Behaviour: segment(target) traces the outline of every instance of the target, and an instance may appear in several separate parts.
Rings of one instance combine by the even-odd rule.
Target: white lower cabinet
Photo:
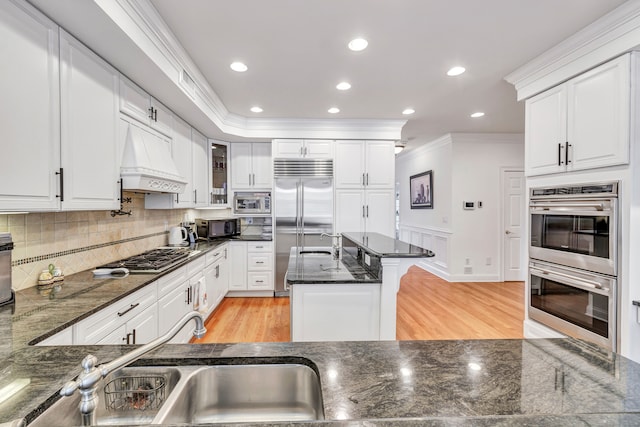
[[[39,346],[52,346],[73,345],[73,327],[69,327],[40,342],[35,345]]]
[[[152,283],[117,302],[74,325],[74,344],[86,345],[97,344],[127,344],[127,337],[132,344],[133,330],[138,326],[142,326],[144,331],[140,332],[141,338],[135,342],[141,344],[144,337],[148,337],[154,330],[149,331],[149,315],[155,322],[156,316],[157,287],[156,283]],[[128,338],[126,334],[132,334]]]
[[[230,254],[230,266],[229,291],[271,291],[274,289],[273,282],[273,245],[271,241],[239,242],[229,242]]]
[[[158,335],[158,316],[157,305],[153,304],[145,309],[139,314],[94,344],[105,345],[130,344],[145,344],[155,339]]]
[[[158,292],[159,299],[157,304],[159,313],[162,313],[158,318],[158,331],[159,335],[164,335],[185,315],[193,310],[193,306],[195,295],[194,288],[189,277],[187,265],[159,279]],[[169,342],[172,343],[184,343],[189,342],[194,326],[191,322],[181,329]]]
[[[291,286],[291,341],[340,341],[363,340],[380,340],[380,284],[307,284]]]
[[[229,288],[228,279],[228,250],[227,243],[211,251],[206,256],[206,266],[204,271],[204,275],[206,283],[207,297],[207,314],[210,314],[220,303],[227,293]]]

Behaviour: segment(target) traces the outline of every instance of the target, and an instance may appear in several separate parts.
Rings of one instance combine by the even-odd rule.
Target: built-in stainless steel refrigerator
[[[275,194],[273,205],[275,216],[275,237],[276,255],[275,296],[288,296],[288,291],[285,285],[286,274],[291,247],[303,248],[313,246],[331,246],[331,239],[321,241],[321,233],[333,234],[333,162],[329,159],[274,159]]]

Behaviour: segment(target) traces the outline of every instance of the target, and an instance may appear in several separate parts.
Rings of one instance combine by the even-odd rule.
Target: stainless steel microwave
[[[233,200],[233,210],[234,214],[243,215],[266,215],[271,214],[271,192],[235,192]]]
[[[231,219],[197,219],[195,220],[197,228],[197,234],[200,238],[213,239],[232,236],[240,234],[240,221],[236,218]]]

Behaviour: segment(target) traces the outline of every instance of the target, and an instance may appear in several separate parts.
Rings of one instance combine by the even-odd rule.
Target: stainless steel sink
[[[202,367],[194,371],[182,382],[183,386],[173,394],[154,422],[160,424],[191,424],[249,422],[267,422],[320,420],[324,419],[323,402],[319,380],[315,371],[309,367],[301,364],[266,364],[264,365],[230,365]]]
[[[254,359],[253,364],[155,367],[132,367],[119,370],[108,376],[98,385],[99,397],[95,425],[185,424],[324,420],[323,402],[319,378],[315,370],[303,364],[291,363],[256,364]],[[137,392],[124,396],[133,407],[125,409],[107,409],[110,395],[105,395],[105,387],[114,380],[123,382],[126,377],[146,378],[161,377],[165,379],[165,393],[161,406],[143,410],[137,407],[138,402],[147,400],[140,399]],[[61,398],[31,423],[29,427],[83,426],[78,406],[81,395]]]
[[[96,415],[95,425],[138,425],[151,423],[180,380],[181,374],[178,369],[171,367],[132,367],[121,369],[107,376],[98,386],[99,400],[95,415]],[[61,398],[44,412],[28,426],[32,427],[82,426],[83,424],[79,409],[80,394],[76,392],[74,396]],[[123,383],[132,378],[136,380],[143,379],[141,383],[140,392],[126,393],[122,392],[114,393],[112,388],[107,388],[108,397],[105,393],[105,386]],[[163,384],[162,396],[160,395],[159,384]],[[151,386],[151,391],[145,392],[147,384]]]

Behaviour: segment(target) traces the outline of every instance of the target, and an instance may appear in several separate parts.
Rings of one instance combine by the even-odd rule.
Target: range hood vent
[[[125,143],[120,172],[123,190],[128,191],[150,193],[182,193],[185,189],[187,180],[179,174],[171,155],[171,147],[169,142],[133,124],[128,124],[128,128]]]

